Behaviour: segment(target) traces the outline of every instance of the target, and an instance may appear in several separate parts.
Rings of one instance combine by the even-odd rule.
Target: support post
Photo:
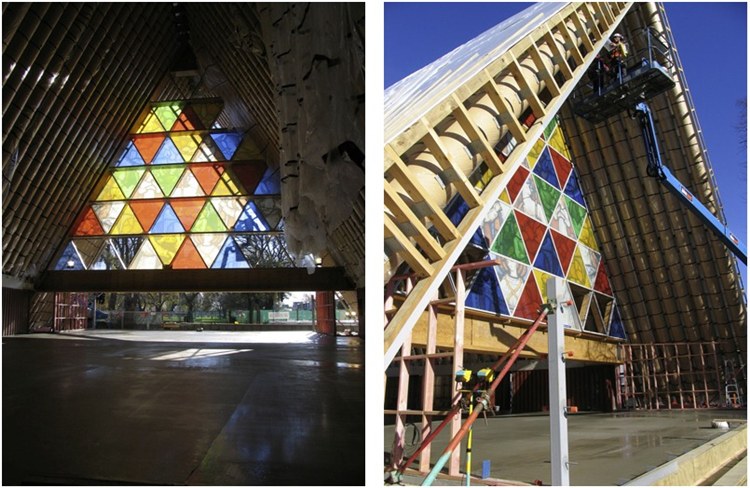
[[[455,285],[456,289],[454,327],[454,353],[451,376],[457,371],[463,367],[464,355],[464,321],[465,309],[464,305],[465,297],[465,274],[461,268],[456,271],[456,280]],[[449,476],[458,476],[460,473],[460,451],[457,449],[451,452],[449,466]],[[452,420],[451,427],[451,438],[455,437],[461,428],[462,415],[460,408]],[[456,395],[454,404],[460,402],[461,395]]]
[[[562,279],[553,277],[548,280],[547,286],[548,296],[555,312],[548,316],[548,326],[549,400],[551,444],[551,485],[556,486],[569,486],[568,428],[567,421],[566,373],[565,366],[564,333],[565,309],[572,308],[561,305],[564,298],[563,292],[565,284]]]

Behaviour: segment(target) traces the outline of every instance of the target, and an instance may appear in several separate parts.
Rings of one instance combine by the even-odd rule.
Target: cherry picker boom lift
[[[592,91],[585,93],[589,87],[584,86],[584,92],[579,94],[574,103],[574,113],[593,123],[600,122],[619,112],[629,110],[639,123],[647,155],[647,175],[656,178],[707,226],[743,263],[747,265],[747,250],[745,244],[735,235],[698,200],[669,170],[662,162],[654,121],[647,100],[673,87],[675,83],[668,70],[671,66],[671,52],[664,38],[649,28],[640,33],[644,38],[645,50],[634,56],[637,64],[621,69],[617,68],[617,76],[607,85],[598,82]]]

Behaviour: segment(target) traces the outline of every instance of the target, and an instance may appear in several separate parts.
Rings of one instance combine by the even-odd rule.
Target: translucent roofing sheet
[[[531,31],[564,7],[566,3],[537,3],[483,33],[477,37],[388,88],[384,94],[385,116],[385,141],[388,143],[421,117],[425,115],[430,109],[504,53],[513,45],[528,35]]]

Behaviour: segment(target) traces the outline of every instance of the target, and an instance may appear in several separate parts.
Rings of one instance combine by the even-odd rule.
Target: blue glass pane
[[[572,171],[570,176],[564,192],[568,196],[586,208],[586,205],[578,181],[576,171]]]
[[[167,137],[153,159],[151,164],[166,164],[185,163],[181,155],[171,139],[172,138]]]
[[[254,193],[257,195],[267,195],[280,194],[280,178],[278,169],[274,170],[267,168],[261,181],[256,188]]]
[[[179,220],[179,219],[172,208],[169,204],[165,204],[151,229],[149,233],[154,234],[179,233],[183,233],[184,229]]]
[[[83,264],[73,243],[69,242],[62,255],[58,261],[54,269],[57,270],[81,270],[85,269]]]
[[[212,268],[250,268],[242,253],[239,246],[238,247],[234,240],[229,235],[213,263]]]
[[[217,134],[210,134],[216,144],[220,149],[226,160],[231,160],[242,138],[241,133],[221,133]]]
[[[534,263],[534,267],[555,275],[562,277],[564,277],[556,252],[550,232],[548,231],[545,236],[544,240],[538,253]]]
[[[548,148],[545,148],[539,158],[533,172],[542,178],[556,188],[560,190],[560,187],[552,159]]]
[[[609,336],[616,337],[623,339],[626,339],[626,335],[624,330],[624,326],[619,312],[619,307],[615,306],[612,316],[611,322],[609,330]]]
[[[253,202],[251,201],[247,203],[234,227],[234,231],[267,231],[271,229]]]
[[[498,282],[496,274],[492,266],[480,270],[477,275],[473,283],[470,291],[464,304],[468,307],[499,314],[509,315],[509,311]]]
[[[456,195],[445,208],[445,213],[453,224],[457,226],[465,216],[469,209],[469,207],[460,195]],[[470,244],[485,250],[489,250],[489,245],[486,241],[480,227],[475,233],[470,241]]]
[[[125,154],[122,157],[117,164],[117,166],[137,166],[144,165],[145,163],[137,149],[131,141],[127,145]]]

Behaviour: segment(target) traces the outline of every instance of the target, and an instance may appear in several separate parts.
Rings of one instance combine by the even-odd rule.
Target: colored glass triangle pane
[[[544,180],[535,175],[534,178],[543,208],[546,219],[545,218],[545,223],[549,222],[555,209],[561,193],[556,189],[550,185]]]
[[[230,132],[226,133],[211,134],[211,136],[226,160],[231,160],[236,152],[242,137],[241,133]]]
[[[149,112],[149,113],[141,125],[136,131],[138,133],[148,133],[161,132],[165,131],[164,127],[161,124],[158,119],[153,112]]]
[[[117,252],[108,241],[103,247],[101,253],[95,263],[90,268],[94,270],[120,270],[127,269]]]
[[[105,233],[100,224],[92,208],[90,207],[85,210],[82,218],[73,231],[73,236],[95,236],[102,235]]]
[[[519,228],[523,238],[530,261],[534,261],[538,249],[545,235],[546,230],[546,226],[520,212],[516,211],[515,214]]]
[[[482,227],[483,234],[488,243],[492,243],[508,217],[513,210],[507,205],[500,201],[496,201],[490,209],[485,217]]]
[[[192,108],[205,127],[209,128],[213,127],[215,121],[221,112],[223,108],[222,104],[209,102],[207,103],[198,103],[192,104]]]
[[[216,185],[212,193],[212,196],[231,196],[232,192],[223,180],[220,180]]]
[[[161,105],[154,108],[154,111],[162,126],[168,131],[174,124],[181,110],[182,103],[173,103],[175,102],[165,105]]]
[[[550,137],[552,133],[557,126],[557,119],[553,118],[544,130],[544,138],[548,140]]]
[[[75,239],[73,242],[85,267],[89,268],[95,258],[99,254],[105,239],[92,239]]]
[[[95,200],[99,201],[123,200],[125,197],[119,186],[116,182],[114,178],[110,176],[107,181],[104,187],[99,194]]]
[[[143,230],[138,220],[129,205],[126,205],[116,222],[111,229],[109,233],[113,235],[142,234]]]
[[[142,176],[145,170],[142,168],[123,168],[121,169],[116,169],[113,174],[114,179],[115,179],[120,187],[125,198],[129,198]]]
[[[497,314],[509,315],[509,310],[501,291],[495,271],[490,267],[480,269],[475,277],[465,302],[466,307],[482,310]]]
[[[179,133],[177,134],[171,134],[170,137],[178,151],[184,161],[191,161],[191,160],[202,140],[202,137],[196,133],[185,134]]]
[[[256,231],[268,231],[270,228],[261,214],[253,202],[249,201],[246,205],[236,223],[234,227],[235,231],[251,232]]]
[[[223,156],[217,146],[213,143],[212,139],[207,137],[202,139],[202,141],[193,156],[190,162],[211,162],[223,160]]]
[[[174,234],[170,235],[153,235],[148,237],[154,249],[164,265],[169,265],[179,249],[185,237],[183,234]]]
[[[571,172],[571,173],[565,188],[564,193],[582,206],[586,206],[584,198],[578,182],[577,173],[575,171]]]
[[[129,205],[139,222],[144,231],[148,232],[151,228],[163,205],[163,201],[131,201]]]
[[[610,324],[609,331],[608,335],[614,337],[625,339],[627,338],[621,316],[619,311],[619,307],[615,306]]]
[[[207,266],[213,263],[226,238],[226,234],[195,234],[190,236],[191,239]]]
[[[209,201],[207,202],[190,230],[193,232],[223,232],[227,230],[223,223],[221,218]]]
[[[281,185],[279,172],[278,168],[274,170],[267,168],[260,182],[254,192],[257,195],[276,195],[281,193],[280,186]]]
[[[234,159],[238,161],[264,161],[264,156],[251,137],[245,137],[234,154]]]
[[[595,251],[599,251],[593,231],[590,216],[587,216],[584,221],[581,232],[579,237],[579,241],[590,248]]]
[[[584,265],[588,279],[589,287],[593,287],[596,277],[600,259],[600,255],[584,246],[579,243],[578,249],[580,252]]]
[[[599,268],[597,274],[595,282],[594,289],[599,292],[607,295],[612,296],[613,294],[605,269],[602,259],[599,264]]]
[[[179,219],[170,205],[167,202],[163,207],[159,215],[150,230],[150,233],[155,234],[162,234],[181,233],[185,231],[181,224]]]
[[[151,172],[162,192],[166,196],[170,195],[183,172],[183,167],[167,166],[169,167],[152,167]]]
[[[555,150],[552,148],[548,148],[551,155],[554,167],[556,171],[559,183],[558,188],[564,188],[567,181],[569,175],[573,169],[572,164]]]
[[[568,271],[567,279],[584,287],[590,288],[590,285],[584,264],[583,259],[581,255],[580,248],[577,248]]]
[[[146,164],[150,164],[155,155],[160,148],[165,138],[165,136],[161,134],[147,134],[133,137],[133,142],[140,154]]]
[[[144,239],[143,237],[119,237],[110,239],[110,243],[122,260],[126,267],[128,268],[139,250]]]
[[[239,195],[242,193],[232,179],[228,171],[221,174],[220,180],[217,184],[212,193],[213,196],[218,196]]]
[[[172,192],[171,197],[192,197],[203,196],[204,194],[199,183],[191,171],[185,171]]]
[[[272,230],[277,227],[281,218],[281,213],[280,200],[277,198],[265,198],[261,199],[256,199],[254,203]],[[471,242],[475,242],[473,238]]]
[[[564,277],[552,239],[549,233],[547,233],[543,241],[538,254],[534,262],[534,266],[547,272],[562,277]]]
[[[171,263],[172,269],[204,269],[206,266],[200,254],[193,243],[191,239],[187,238],[183,242],[180,248]]]
[[[144,239],[141,246],[129,267],[129,269],[162,269],[163,267],[162,263],[151,243],[149,239]]]
[[[200,130],[205,128],[200,120],[190,105],[184,107],[175,121],[171,129],[173,131]]]
[[[527,178],[530,171],[520,165],[511,179],[508,183],[506,189],[510,198],[511,202],[515,201],[516,197],[520,191]]]
[[[54,267],[55,270],[81,270],[85,269],[82,261],[72,241],[68,243],[61,256]]]
[[[518,304],[514,312],[514,316],[530,319],[535,319],[538,317],[542,304],[542,299],[534,277],[529,276]]]
[[[580,234],[586,215],[586,209],[582,207],[576,203],[572,200],[566,198],[566,203],[569,215],[570,215],[573,225],[575,231],[576,237]]]
[[[171,164],[183,164],[185,161],[170,137],[166,137],[152,161],[152,165]]]
[[[190,230],[204,204],[204,200],[200,198],[188,198],[184,199],[175,199],[171,201],[171,206],[182,224],[185,230],[191,231]]]
[[[250,268],[240,249],[231,236],[227,236],[226,240],[219,252],[212,266],[213,269],[224,268]]]
[[[211,202],[227,228],[231,228],[237,220],[243,209],[242,205],[234,198],[212,198]]]
[[[210,194],[219,179],[220,175],[219,174],[213,165],[191,165],[189,170],[192,171],[195,177],[203,190],[205,194]]]
[[[552,216],[550,223],[551,227],[571,239],[575,239],[577,238],[569,212],[566,203],[569,199],[567,198],[560,198],[557,206]]]
[[[148,199],[163,198],[164,196],[157,182],[152,174],[148,171],[142,179],[136,190],[131,197],[134,199]]]
[[[120,167],[131,166],[140,166],[145,164],[140,154],[132,141],[128,143],[125,153],[118,162],[116,166]]]
[[[540,156],[533,170],[534,173],[542,178],[554,187],[559,189],[559,184],[552,159],[549,150],[545,149]]]
[[[497,237],[491,247],[492,251],[502,255],[507,256],[529,265],[529,261],[526,254],[525,247],[515,216],[511,215],[506,221]]]
[[[541,154],[545,147],[545,143],[543,139],[539,138],[529,152],[527,158],[531,169],[535,167],[537,160]]]
[[[499,264],[493,268],[495,272],[507,305],[512,315],[520,299],[526,279],[531,271],[531,268],[518,262],[496,255],[491,256],[497,260]]]
[[[556,150],[567,159],[569,160],[571,159],[570,154],[564,140],[562,132],[559,126],[553,130],[551,135],[548,140],[550,146]]]
[[[570,262],[571,262],[576,245],[575,241],[551,229],[551,234],[563,272],[563,273],[567,273]]]
[[[541,222],[547,222],[547,219],[544,208],[534,177],[529,177],[523,185],[519,194],[515,201],[514,207]]]
[[[101,226],[105,233],[108,233],[125,205],[125,202],[104,202],[100,203],[95,203],[91,205],[100,222]]]
[[[231,170],[237,178],[239,182],[245,189],[248,194],[253,194],[256,188],[263,177],[266,170],[266,164],[261,162],[262,163],[236,163],[231,166]]]
[[[548,280],[552,275],[538,269],[533,269],[533,275],[536,281],[543,303],[548,303],[549,299],[547,293],[547,284]]]
[[[502,191],[500,196],[500,200],[508,204],[511,204],[512,202],[509,195],[507,188]]]

